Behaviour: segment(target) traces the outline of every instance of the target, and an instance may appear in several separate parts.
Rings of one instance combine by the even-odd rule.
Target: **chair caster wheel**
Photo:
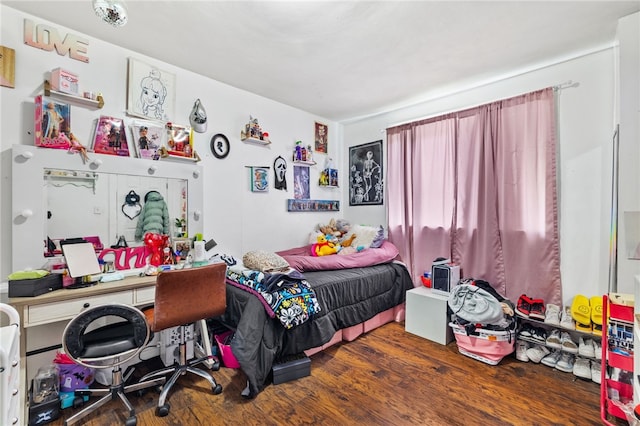
[[[136,416],[132,416],[132,417],[127,418],[125,422],[125,426],[136,426],[137,422],[137,420]]]
[[[216,386],[212,388],[212,391],[214,395],[218,395],[218,394],[222,393],[222,386],[219,384],[216,385]]]
[[[84,404],[84,398],[80,396],[74,398],[72,404],[73,408],[79,408],[83,406]]]
[[[164,417],[168,415],[170,410],[170,405],[167,403],[166,403],[162,406],[160,406],[156,408],[156,416],[160,417]]]

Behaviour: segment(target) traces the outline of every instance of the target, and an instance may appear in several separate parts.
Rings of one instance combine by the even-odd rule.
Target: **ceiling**
[[[127,24],[120,28],[112,27],[96,18],[90,0],[60,1],[0,0],[2,4],[94,37],[331,120],[344,122],[388,111],[548,63],[610,46],[614,43],[618,18],[640,11],[640,1],[289,1],[158,1],[124,0],[129,14]]]

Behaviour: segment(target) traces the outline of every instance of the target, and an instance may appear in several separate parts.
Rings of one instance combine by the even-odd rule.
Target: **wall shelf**
[[[294,159],[293,164],[301,165],[305,165],[310,166],[318,164],[314,161],[309,161],[295,160]]]
[[[242,141],[246,143],[250,143],[260,145],[268,145],[272,142],[268,139],[260,139],[248,137],[245,137],[241,135],[241,141]]]
[[[77,106],[81,106],[90,108],[95,109],[101,109],[104,105],[104,100],[102,95],[98,95],[96,100],[86,98],[79,96],[57,91],[51,89],[50,82],[47,80],[45,80],[44,85],[44,90],[45,96],[60,100]]]

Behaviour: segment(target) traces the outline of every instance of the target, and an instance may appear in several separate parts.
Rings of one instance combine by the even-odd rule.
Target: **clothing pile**
[[[450,324],[455,337],[460,353],[486,363],[493,365],[499,364],[503,357],[513,352],[515,345],[515,334],[517,323],[513,303],[501,295],[487,282],[483,280],[464,279],[453,289],[449,296],[448,305],[453,314]]]

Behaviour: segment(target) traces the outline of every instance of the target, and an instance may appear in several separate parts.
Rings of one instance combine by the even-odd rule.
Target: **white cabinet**
[[[22,402],[20,392],[20,361],[19,340],[20,332],[18,312],[10,306],[5,304],[0,304],[0,311],[5,313],[10,317],[9,325],[0,328],[0,424],[9,426],[21,424],[22,406]]]
[[[447,306],[448,296],[435,292],[430,288],[422,287],[418,287],[406,292],[406,302],[405,330],[411,333],[435,342],[445,345],[449,343],[454,339],[452,330],[449,326],[449,317],[447,313]]]

